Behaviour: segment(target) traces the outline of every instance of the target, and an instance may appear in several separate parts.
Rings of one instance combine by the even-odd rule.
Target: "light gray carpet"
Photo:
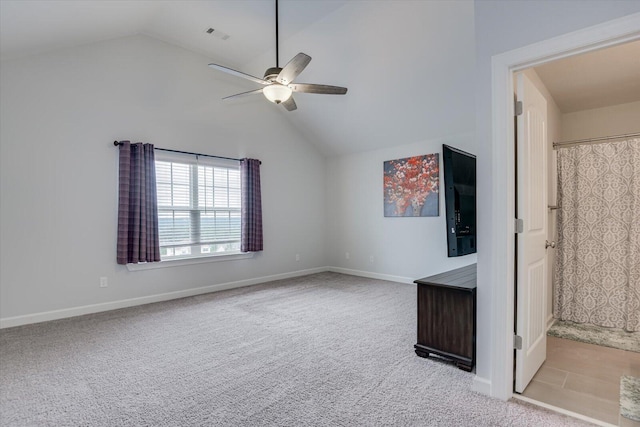
[[[470,391],[473,375],[442,361],[418,358],[413,351],[416,335],[416,292],[414,286],[330,273],[324,273],[262,285],[58,321],[0,330],[0,424],[4,426],[271,426],[556,426],[586,425],[580,421],[523,404],[494,400]]]
[[[548,335],[551,336],[597,345],[609,347],[629,351],[640,352],[640,332],[627,332],[621,329],[607,328],[589,324],[580,324],[568,321],[563,321],[557,320],[548,331]]]
[[[620,412],[622,416],[635,421],[640,421],[640,378],[637,378],[629,376],[621,376],[620,395]]]

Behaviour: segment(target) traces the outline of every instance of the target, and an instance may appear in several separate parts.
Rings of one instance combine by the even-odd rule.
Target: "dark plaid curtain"
[[[161,260],[159,244],[157,205],[154,154],[154,145],[138,143],[132,144],[128,141],[121,141],[119,148],[119,200],[118,223],[117,263],[121,264],[145,262],[156,262]]]
[[[242,197],[241,228],[241,252],[254,252],[263,250],[262,214],[261,203],[260,170],[261,161],[254,159],[241,159],[240,164],[241,185]]]

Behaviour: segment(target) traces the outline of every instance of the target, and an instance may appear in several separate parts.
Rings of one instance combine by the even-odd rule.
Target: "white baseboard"
[[[471,389],[476,392],[487,396],[491,396],[491,381],[485,378],[477,376],[474,376],[472,385]]]
[[[184,290],[115,301],[69,308],[25,315],[4,318],[0,318],[0,329],[66,318],[124,308],[158,302],[181,298],[213,292],[249,286],[272,281],[302,276],[321,272],[330,271],[325,267],[316,268],[296,271],[244,280]]]
[[[213,292],[249,286],[272,281],[296,277],[328,271],[364,277],[411,284],[414,279],[410,278],[335,267],[320,267],[238,281],[230,282],[208,286],[135,298],[75,307],[12,317],[0,318],[0,329],[55,320],[135,306],[181,298]]]
[[[349,269],[338,267],[326,267],[326,271],[334,272],[339,273],[363,277],[376,279],[396,282],[409,284],[413,284],[415,278],[411,278],[407,277],[390,275],[383,274],[365,271]]]
[[[554,319],[553,315],[550,315],[547,320],[547,325],[546,330],[548,331],[553,325],[555,321],[555,317]]]

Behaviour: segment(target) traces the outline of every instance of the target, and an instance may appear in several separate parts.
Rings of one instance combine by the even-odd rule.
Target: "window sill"
[[[134,263],[125,264],[129,271],[137,271],[180,266],[199,264],[214,262],[230,261],[253,258],[255,253],[249,252],[247,253],[238,253],[188,258],[175,259],[171,260],[165,260],[160,262],[132,264]]]

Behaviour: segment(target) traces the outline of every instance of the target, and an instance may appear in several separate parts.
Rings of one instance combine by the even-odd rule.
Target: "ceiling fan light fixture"
[[[279,104],[286,101],[290,98],[292,94],[292,90],[287,86],[276,83],[274,83],[265,87],[264,87],[262,91],[265,97],[270,101],[274,103]]]

